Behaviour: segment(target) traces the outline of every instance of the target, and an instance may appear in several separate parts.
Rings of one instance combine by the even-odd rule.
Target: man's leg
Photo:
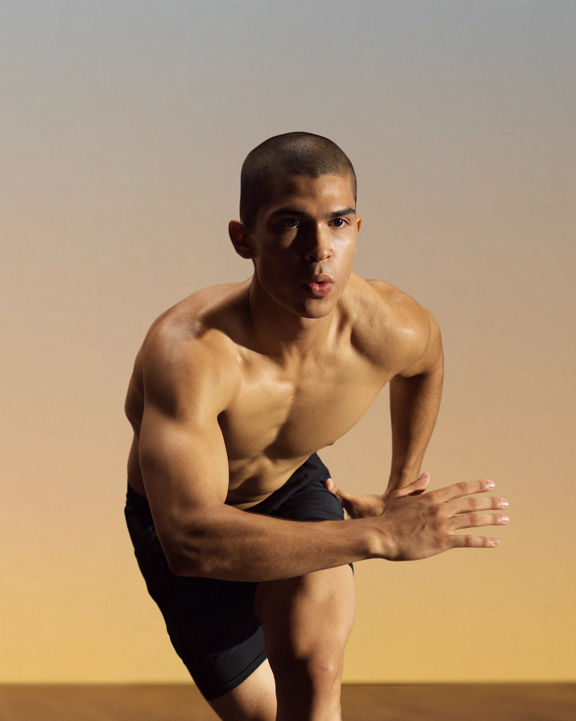
[[[262,623],[268,657],[275,679],[278,708],[277,721],[341,721],[340,698],[344,650],[353,622],[355,600],[352,570],[347,566],[312,573],[300,578],[259,584],[256,594],[256,612]]]
[[[276,697],[274,679],[269,663],[265,660],[249,677],[233,690],[209,702],[213,709],[223,721],[276,721]]]

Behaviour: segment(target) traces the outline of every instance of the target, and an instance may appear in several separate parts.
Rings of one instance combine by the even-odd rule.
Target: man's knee
[[[320,647],[303,656],[295,657],[284,656],[280,659],[270,659],[271,664],[275,677],[277,689],[287,693],[304,694],[311,698],[320,698],[339,697],[342,672],[342,655]]]
[[[276,669],[273,668],[276,682],[276,692],[278,704],[278,721],[341,721],[340,701],[341,689],[341,662],[334,658],[313,654],[304,658],[295,658],[277,665]]]
[[[306,661],[305,673],[310,680],[312,692],[315,696],[324,697],[335,695],[339,698],[342,672],[342,663],[340,659],[315,655]]]

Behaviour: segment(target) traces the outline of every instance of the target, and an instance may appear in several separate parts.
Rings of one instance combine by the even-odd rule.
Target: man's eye
[[[288,218],[283,218],[278,222],[277,226],[279,230],[283,231],[294,230],[299,227],[299,222],[297,218],[287,217]]]
[[[343,226],[347,225],[347,221],[343,218],[334,218],[331,223],[334,227],[339,228],[343,227]]]

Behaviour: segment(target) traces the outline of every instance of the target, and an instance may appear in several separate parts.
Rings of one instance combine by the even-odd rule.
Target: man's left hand
[[[327,479],[325,487],[337,497],[350,518],[361,518],[382,515],[390,499],[410,495],[419,495],[425,491],[429,484],[430,480],[430,476],[426,473],[422,473],[416,480],[407,486],[396,490],[389,494],[368,494],[356,495],[345,493],[336,486],[331,478]]]
[[[335,486],[333,481],[330,477],[326,482],[326,488],[335,495],[339,500],[350,518],[360,518],[381,515],[385,507],[385,500],[384,495],[374,494],[353,495],[345,493]]]

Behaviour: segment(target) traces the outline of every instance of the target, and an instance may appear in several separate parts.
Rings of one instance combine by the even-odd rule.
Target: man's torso
[[[233,377],[233,393],[218,419],[228,456],[229,486],[226,502],[244,509],[256,504],[282,485],[310,454],[333,443],[355,425],[390,379],[416,361],[423,352],[426,332],[414,301],[385,283],[364,280],[353,274],[341,299],[324,342],[307,353],[273,355],[264,351],[251,331],[247,283],[213,287],[192,295],[167,312],[152,326],[151,333],[162,326],[167,327],[174,343],[188,343],[191,338],[210,347],[216,367],[221,366],[227,382]],[[131,486],[143,496],[145,491],[138,460],[138,433],[144,409],[142,356],[146,351],[146,340],[136,360],[125,408],[135,431],[135,440],[129,462],[128,479]]]

